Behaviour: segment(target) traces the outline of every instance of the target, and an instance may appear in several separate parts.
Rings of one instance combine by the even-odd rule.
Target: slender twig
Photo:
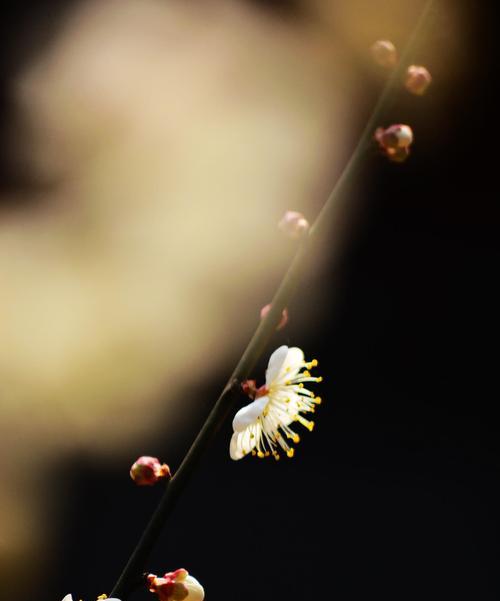
[[[159,504],[110,595],[124,600],[140,581],[148,557],[160,535],[162,529],[176,502],[207,446],[226,418],[235,400],[240,382],[247,378],[256,363],[263,353],[281,318],[282,310],[286,307],[298,284],[302,273],[302,266],[311,253],[313,240],[317,239],[322,231],[335,223],[346,210],[348,203],[347,197],[344,193],[355,178],[361,166],[363,157],[367,148],[372,142],[374,130],[381,120],[391,95],[401,78],[428,19],[434,0],[427,0],[418,22],[396,68],[387,82],[355,148],[347,164],[320,212],[307,237],[299,247],[272,300],[271,309],[265,319],[261,321],[213,408],[177,471],[169,483]]]

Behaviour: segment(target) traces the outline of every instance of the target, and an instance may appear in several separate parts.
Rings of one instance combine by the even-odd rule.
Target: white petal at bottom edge
[[[71,594],[67,594],[62,600],[63,601],[73,601],[72,595]],[[121,601],[117,598],[107,598],[106,601]]]
[[[256,421],[263,411],[268,402],[268,396],[264,396],[257,399],[248,405],[239,410],[234,417],[232,425],[235,432],[242,432],[250,425]]]
[[[203,601],[205,595],[204,590],[201,584],[192,576],[188,575],[183,582],[188,589],[189,593],[185,601]]]

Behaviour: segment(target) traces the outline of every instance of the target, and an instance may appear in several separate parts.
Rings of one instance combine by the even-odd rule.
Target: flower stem
[[[147,559],[155,544],[167,519],[171,513],[181,493],[208,445],[226,418],[237,396],[240,382],[247,378],[256,363],[263,353],[281,318],[282,311],[287,305],[299,282],[305,260],[310,257],[312,244],[327,227],[333,225],[337,230],[343,221],[342,216],[348,212],[349,204],[345,192],[358,173],[366,150],[372,142],[374,130],[381,120],[394,90],[401,79],[429,17],[434,0],[427,0],[416,26],[396,68],[387,82],[350,158],[314,223],[307,238],[300,245],[272,300],[271,308],[265,319],[261,321],[213,408],[174,476],[167,484],[164,494],[110,595],[124,600],[136,586],[142,582],[142,575]]]

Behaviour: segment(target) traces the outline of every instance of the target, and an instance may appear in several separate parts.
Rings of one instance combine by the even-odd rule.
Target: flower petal
[[[203,601],[205,595],[204,590],[202,586],[199,581],[190,575],[188,575],[184,582],[185,586],[188,588],[189,594],[185,601]]]
[[[233,420],[233,430],[236,432],[241,432],[247,428],[250,424],[254,423],[263,411],[268,402],[268,396],[264,396],[257,399],[237,412]]]
[[[274,382],[280,373],[283,365],[287,357],[288,351],[288,346],[284,345],[274,351],[271,356],[269,360],[268,365],[266,372],[266,385],[269,386]]]
[[[304,353],[300,348],[296,347],[289,348],[286,356],[282,364],[280,372],[276,378],[274,384],[282,384],[286,381],[295,378],[304,365]]]
[[[239,460],[252,451],[256,445],[258,439],[260,439],[261,433],[260,425],[256,424],[253,428],[250,428],[240,433],[236,432],[232,436],[230,444],[230,457],[234,460]]]
[[[63,601],[72,601],[72,596],[71,594],[67,594],[62,600]]]

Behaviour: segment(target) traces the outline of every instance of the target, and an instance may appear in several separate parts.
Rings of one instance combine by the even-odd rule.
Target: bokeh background
[[[157,455],[176,469],[257,323],[260,307],[268,302],[295,247],[275,231],[284,209],[297,209],[314,218],[351,151],[387,75],[371,63],[367,49],[376,38],[390,38],[400,48],[407,39],[424,2],[405,0],[304,1],[196,0],[27,0],[6,3],[0,24],[0,442],[0,596],[21,601],[58,601],[68,592],[88,601],[112,587],[162,491],[134,488],[127,467],[141,454]],[[298,345],[320,362],[322,404],[313,434],[305,433],[293,461],[230,461],[228,454],[230,423],[221,431],[165,531],[148,567],[158,573],[184,566],[204,584],[208,599],[234,601],[286,599],[498,599],[499,464],[497,384],[499,216],[496,196],[493,3],[440,1],[414,59],[429,67],[435,79],[425,98],[415,98],[401,88],[383,124],[410,122],[417,138],[410,159],[402,165],[388,164],[374,147],[351,194],[353,210],[339,245],[327,236],[290,306],[291,321],[272,343]]]

